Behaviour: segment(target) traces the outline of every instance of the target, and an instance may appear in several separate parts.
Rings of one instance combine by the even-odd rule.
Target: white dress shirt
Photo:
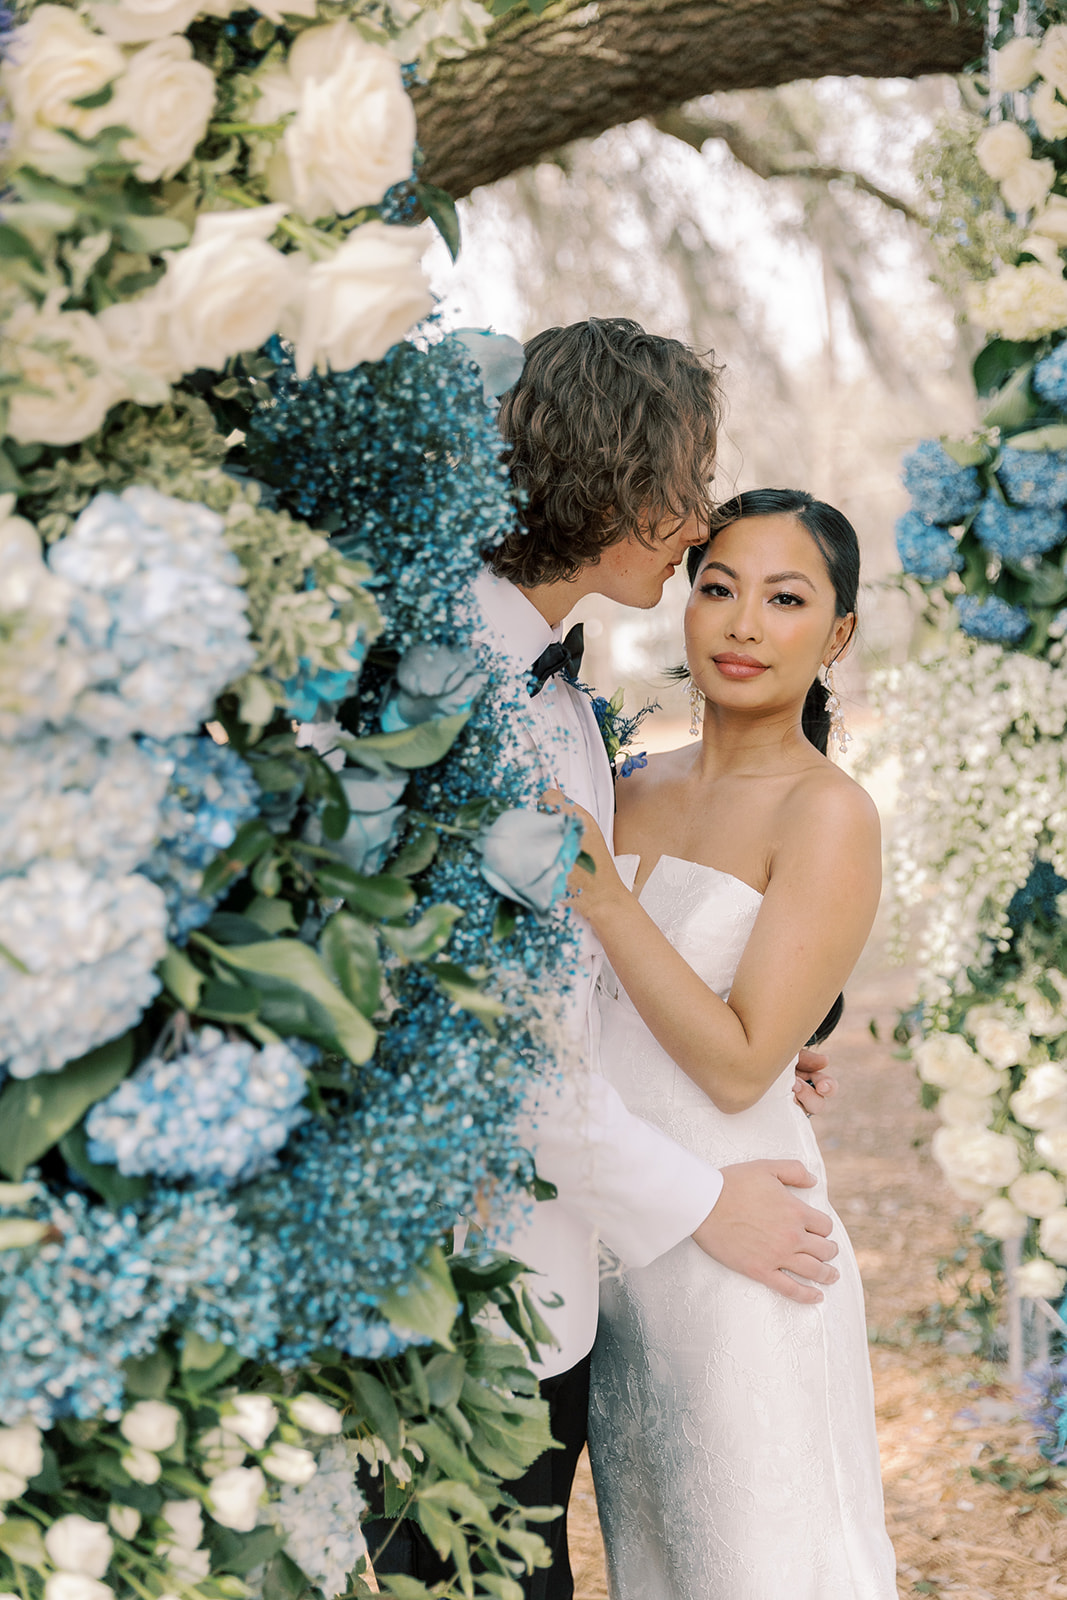
[[[542,1275],[543,1298],[561,1297],[562,1305],[545,1313],[559,1346],[543,1361],[541,1376],[567,1371],[591,1349],[596,1329],[598,1290],[598,1239],[602,1239],[627,1266],[642,1267],[690,1234],[714,1207],[722,1188],[722,1175],[632,1112],[599,1071],[596,985],[603,959],[602,947],[584,919],[577,917],[580,939],[578,962],[565,1005],[563,1069],[559,1079],[538,1084],[527,1099],[527,1145],[533,1151],[539,1175],[556,1186],[558,1198],[537,1204],[510,1236],[508,1248]],[[535,753],[547,786],[556,786],[595,817],[610,847],[613,833],[614,799],[611,771],[589,698],[558,675],[547,680],[540,694],[525,700],[525,687],[533,661],[560,635],[515,586],[484,571],[473,588],[483,622],[475,636],[509,661],[524,697],[524,713],[517,737],[522,748]]]

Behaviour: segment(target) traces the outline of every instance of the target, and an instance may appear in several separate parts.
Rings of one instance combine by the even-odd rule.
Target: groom
[[[540,763],[545,780],[591,812],[610,841],[613,819],[612,775],[589,699],[576,685],[580,644],[574,630],[561,641],[561,623],[581,598],[597,592],[630,607],[652,608],[689,546],[706,540],[721,398],[716,368],[677,341],[652,336],[625,319],[594,320],[545,332],[528,342],[523,375],[502,401],[499,419],[520,504],[521,526],[486,556],[487,568],[474,585],[486,641],[512,664],[518,682],[530,685],[529,711],[521,737]],[[723,1264],[796,1300],[813,1303],[836,1277],[830,1218],[808,1207],[794,1191],[815,1181],[796,1161],[755,1161],[716,1171],[630,1111],[597,1069],[595,986],[603,951],[580,918],[581,952],[568,1003],[570,1067],[529,1106],[529,1143],[540,1176],[556,1186],[557,1198],[539,1204],[509,1240],[510,1251],[541,1274],[539,1287],[563,1303],[546,1317],[558,1342],[539,1372],[559,1449],[547,1452],[509,1491],[524,1505],[566,1505],[585,1437],[590,1351],[596,1330],[599,1240],[628,1267],[641,1267],[688,1237]],[[526,1600],[573,1600],[564,1513],[542,1529],[554,1561],[523,1580]],[[413,1523],[402,1524],[376,1569],[438,1582],[447,1572]],[[798,1077],[798,1097],[812,1110],[821,1091]],[[808,1057],[803,1070],[817,1076],[823,1059]]]

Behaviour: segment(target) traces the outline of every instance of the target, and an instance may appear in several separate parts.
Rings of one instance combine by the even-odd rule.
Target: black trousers
[[[522,1477],[503,1486],[524,1506],[559,1504],[565,1509],[552,1523],[533,1525],[552,1550],[552,1564],[521,1578],[525,1600],[573,1600],[574,1588],[567,1543],[567,1508],[577,1464],[586,1441],[590,1357],[567,1372],[542,1381],[540,1395],[548,1401],[552,1435],[563,1448],[546,1451]],[[398,1523],[379,1520],[364,1525],[375,1575],[402,1574],[431,1585],[453,1575],[451,1562],[442,1562],[416,1522],[408,1518]]]

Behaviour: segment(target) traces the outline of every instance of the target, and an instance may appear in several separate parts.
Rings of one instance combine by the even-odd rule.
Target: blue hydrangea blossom
[[[970,595],[956,596],[954,604],[962,631],[970,637],[996,643],[1012,645],[1019,645],[1030,630],[1031,619],[1025,608],[1012,605],[993,595],[983,599]]]
[[[904,458],[902,476],[915,504],[915,510],[923,519],[945,524],[958,523],[972,511],[981,497],[981,488],[975,467],[962,467],[952,459],[937,439],[921,440],[914,451]]]
[[[951,572],[962,570],[965,561],[952,534],[938,524],[929,522],[916,511],[908,511],[896,522],[896,548],[905,571],[926,581],[941,581]]]
[[[1000,481],[1011,500],[1018,506],[1054,509],[1067,505],[1067,451],[1054,451],[1050,452],[1017,450],[1007,446],[1003,451],[997,471]]]
[[[1020,562],[1052,550],[1067,537],[1067,520],[1062,511],[1036,508],[1022,509],[1009,506],[989,497],[981,505],[972,524],[973,531],[983,547],[1003,560]]]

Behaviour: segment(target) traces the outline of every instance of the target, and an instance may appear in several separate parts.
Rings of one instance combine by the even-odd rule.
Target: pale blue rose
[[[466,328],[454,331],[452,337],[465,346],[471,358],[481,371],[485,399],[491,403],[513,387],[521,375],[525,364],[525,354],[522,344],[511,336],[495,334],[487,330]]]
[[[569,815],[516,808],[504,812],[482,833],[477,846],[482,856],[481,871],[487,882],[502,895],[525,906],[539,914],[546,914],[565,889],[567,878],[581,848],[582,828],[577,819]]]
[[[424,722],[433,718],[457,715],[468,711],[486,682],[486,675],[478,669],[473,652],[433,643],[415,645],[402,658],[381,715],[382,731],[392,732]]]
[[[350,819],[344,835],[330,845],[336,854],[357,872],[371,875],[378,871],[396,839],[398,826],[406,808],[397,804],[407,784],[407,775],[384,776],[362,769],[347,769],[338,775],[350,808]]]

